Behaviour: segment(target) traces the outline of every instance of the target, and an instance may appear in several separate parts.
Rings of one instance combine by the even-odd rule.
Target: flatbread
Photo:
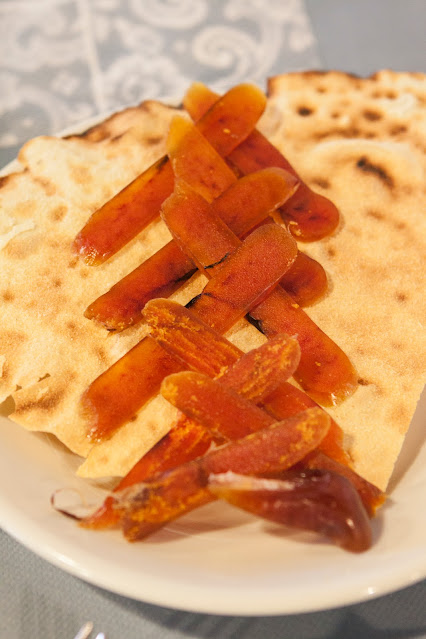
[[[282,150],[312,188],[330,198],[343,214],[340,228],[332,237],[304,246],[304,250],[321,263],[327,271],[331,286],[328,296],[308,310],[313,320],[343,348],[357,369],[360,382],[358,390],[352,397],[329,411],[344,429],[349,452],[359,473],[382,488],[386,486],[425,382],[426,372],[426,279],[426,186],[426,77],[421,74],[405,74],[383,71],[369,79],[361,80],[342,73],[313,73],[282,76],[271,81],[271,97],[264,129],[271,141]]]
[[[89,383],[134,345],[146,330],[144,326],[121,335],[108,334],[104,328],[84,318],[83,313],[88,304],[171,238],[165,226],[149,228],[104,267],[90,268],[72,253],[71,245],[74,237],[85,223],[89,215],[164,152],[165,133],[175,109],[149,102],[113,117],[79,137],[64,139],[49,137],[36,138],[23,147],[18,158],[24,171],[2,178],[0,191],[1,223],[0,230],[0,290],[1,310],[0,343],[0,402],[12,394],[15,401],[15,412],[9,417],[29,429],[53,433],[74,452],[86,457],[91,447],[86,435],[86,424],[79,411],[79,398]],[[152,429],[151,446],[166,428],[155,420],[147,426],[147,442]]]
[[[341,211],[341,225],[331,237],[300,247],[324,265],[331,283],[328,297],[306,310],[316,323],[346,351],[359,373],[359,387],[352,397],[330,411],[345,431],[347,447],[358,473],[385,489],[425,381],[426,346],[424,284],[426,231],[424,218],[426,122],[425,112],[426,76],[385,71],[365,80],[337,72],[288,74],[270,80],[268,107],[258,127],[281,149],[309,185],[334,201]],[[3,179],[0,188],[0,299],[2,315],[0,330],[0,402],[12,394],[16,408],[10,418],[29,429],[53,433],[74,452],[87,458],[77,472],[84,477],[122,476],[169,428],[177,412],[160,397],[153,399],[134,420],[120,429],[109,441],[91,447],[86,436],[86,426],[78,401],[87,385],[147,333],[143,325],[113,335],[82,316],[87,305],[171,238],[161,221],[155,222],[102,267],[88,267],[71,253],[71,242],[90,214],[164,153],[168,125],[178,109],[150,101],[116,115],[82,135],[64,139],[41,137],[26,144],[18,157],[24,171]],[[265,340],[253,327],[241,322],[229,335],[245,351]],[[203,287],[204,276],[197,276],[173,297],[185,303]]]

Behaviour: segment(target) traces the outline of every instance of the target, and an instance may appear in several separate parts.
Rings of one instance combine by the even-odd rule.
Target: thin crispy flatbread
[[[385,489],[425,381],[426,345],[424,283],[426,234],[425,209],[426,76],[386,71],[364,80],[341,73],[294,73],[270,80],[268,107],[258,128],[283,152],[310,186],[333,200],[342,212],[341,225],[331,238],[303,246],[303,250],[322,263],[330,279],[330,291],[326,298],[308,309],[308,313],[350,356],[359,374],[359,387],[352,397],[330,411],[345,431],[347,446],[358,472],[380,487]],[[100,267],[88,267],[71,253],[71,242],[90,214],[163,153],[169,122],[177,110],[152,101],[116,115],[82,135],[64,139],[43,137],[30,141],[18,156],[25,171],[3,179],[0,188],[0,300],[2,311],[0,331],[0,401],[12,394],[16,404],[11,419],[32,430],[51,432],[75,452],[87,458],[78,471],[82,477],[121,476],[169,429],[176,413],[160,396],[154,399],[107,442],[91,446],[86,437],[86,424],[79,408],[79,397],[88,384],[147,333],[143,325],[113,335],[82,316],[86,306],[170,238],[162,222],[154,222],[116,256]],[[229,336],[245,351],[264,340],[253,327],[241,322]],[[173,297],[184,303],[201,290],[205,278],[197,276]]]
[[[175,109],[149,102],[118,114],[81,136],[64,139],[41,137],[30,141],[20,152],[19,159],[25,171],[3,178],[0,190],[1,223],[0,232],[0,295],[2,314],[0,333],[0,402],[12,393],[15,401],[15,411],[11,418],[29,429],[51,432],[76,453],[86,456],[91,447],[86,435],[86,425],[79,411],[79,397],[90,382],[134,345],[144,331],[144,327],[121,335],[108,334],[105,329],[84,318],[83,313],[87,305],[171,238],[164,226],[155,225],[145,231],[104,267],[89,268],[71,252],[72,239],[85,223],[89,215],[164,152],[165,133]],[[153,444],[167,427],[156,421],[149,422],[145,437]]]

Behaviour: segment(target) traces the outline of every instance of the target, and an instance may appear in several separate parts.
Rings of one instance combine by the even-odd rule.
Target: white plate
[[[308,612],[354,603],[402,588],[426,577],[426,513],[424,506],[426,487],[426,445],[424,429],[426,396],[424,392],[399,461],[393,481],[396,485],[388,503],[374,523],[375,542],[372,549],[361,555],[353,555],[304,534],[286,532],[279,527],[264,523],[223,504],[215,503],[196,511],[145,542],[130,545],[116,532],[92,532],[81,529],[72,521],[55,512],[50,505],[50,496],[57,488],[70,487],[78,489],[90,499],[103,493],[73,475],[79,461],[47,435],[28,433],[4,417],[0,417],[0,525],[19,541],[44,558],[69,572],[106,589],[143,601],[186,610],[221,614],[258,615]]]
[[[52,509],[50,499],[53,492],[64,487],[75,488],[92,501],[104,495],[101,489],[75,477],[79,460],[51,437],[24,431],[4,416],[0,416],[0,526],[37,554],[63,569],[105,589],[146,602],[197,612],[240,615],[263,615],[307,612],[342,606],[386,594],[412,584],[426,577],[426,512],[424,508],[426,489],[426,438],[425,434],[426,396],[424,391],[391,482],[392,492],[389,500],[374,523],[374,544],[372,549],[361,555],[351,555],[308,534],[289,532],[277,526],[262,522],[224,504],[215,503],[196,511],[142,543],[129,544],[115,531],[98,533],[84,530]],[[7,414],[7,405],[3,405],[3,415]]]

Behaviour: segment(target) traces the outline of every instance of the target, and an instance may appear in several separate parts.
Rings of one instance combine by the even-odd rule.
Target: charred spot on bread
[[[376,164],[369,160],[368,156],[361,156],[357,162],[356,165],[358,169],[365,173],[370,174],[380,179],[388,188],[393,189],[395,185],[394,180],[387,172],[382,166]]]

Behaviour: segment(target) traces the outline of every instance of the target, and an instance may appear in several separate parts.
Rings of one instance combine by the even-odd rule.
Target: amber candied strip
[[[268,337],[281,333],[298,336],[302,356],[295,377],[301,386],[321,403],[330,405],[340,401],[355,391],[357,384],[357,377],[349,360],[342,350],[321,330],[281,287],[277,287],[266,299],[250,310],[251,321]],[[180,185],[179,189],[163,205],[162,216],[177,243],[197,265],[203,267],[208,276],[207,268],[220,263],[221,258],[225,257],[229,240],[229,250],[233,250],[237,238],[231,236],[229,228],[223,231],[224,223],[206,206],[201,197],[186,185]],[[244,281],[244,274],[240,274],[242,278],[242,286],[250,285]],[[213,245],[211,241],[212,237],[216,238]]]
[[[182,369],[182,365],[150,337],[146,337],[103,373],[92,382],[82,395],[81,402],[83,410],[88,419],[89,429],[88,435],[92,441],[101,441],[108,438],[121,426],[133,418],[141,407],[156,394],[164,377],[172,372],[176,372]]]
[[[295,257],[296,249],[294,241],[285,230],[274,224],[265,226],[253,232],[223,264],[216,277],[210,280],[201,295],[193,300],[192,308],[202,319],[224,333],[276,284]],[[110,437],[118,428],[131,419],[135,414],[158,390],[162,379],[168,374],[180,369],[180,363],[151,338],[147,336],[101,375],[95,379],[82,396],[82,405],[90,424],[90,436],[95,442]],[[245,287],[244,277],[250,283]]]
[[[295,302],[303,307],[311,305],[318,301],[323,297],[328,288],[328,282],[326,273],[323,267],[317,261],[310,257],[305,253],[299,250],[295,261],[292,266],[283,277],[280,282],[282,286]]]
[[[309,469],[299,470],[290,469],[282,473],[280,479],[268,479],[238,475],[231,473],[210,476],[208,486],[211,492],[235,506],[262,518],[297,529],[318,533],[349,552],[363,552],[372,546],[372,533],[369,518],[357,492],[351,483],[343,476],[328,470]]]
[[[176,243],[172,240],[112,287],[109,291],[95,300],[84,313],[86,317],[100,321],[108,330],[121,330],[140,321],[141,317],[140,313],[148,301],[156,297],[167,297],[176,291],[196,270],[194,263],[179,249]],[[211,204],[212,208],[237,235],[241,236],[249,231],[293,193],[297,185],[297,180],[281,169],[269,168],[249,175],[237,181]],[[296,280],[290,276],[288,282],[295,298],[302,301],[308,296],[311,300],[324,292],[324,287],[319,281],[317,272],[319,265],[312,260],[313,265],[308,269],[300,276],[298,267]]]
[[[298,339],[302,353],[300,363],[294,377],[301,387],[322,405],[335,405],[351,395],[357,389],[357,375],[350,361],[343,351],[326,335],[292,299],[282,288],[277,288],[270,296],[250,311],[250,319],[257,328],[268,337],[283,333],[296,334]]]
[[[220,332],[225,332],[239,319],[243,317],[252,307],[258,305],[271,291],[277,284],[279,280],[295,259],[298,248],[293,244],[291,236],[282,228],[275,224],[269,224],[258,228],[249,235],[240,246],[233,251],[227,259],[211,262],[207,265],[206,270],[209,274],[214,273],[214,277],[207,283],[202,293],[195,298],[197,315],[204,321]]]
[[[326,273],[321,264],[303,252],[299,250],[295,260],[280,282],[281,285],[297,304],[303,307],[312,305],[324,296],[328,289],[328,281]],[[274,221],[273,217],[269,216],[262,220],[258,225],[268,223]],[[248,176],[255,174],[248,174]]]
[[[146,305],[142,315],[144,320],[149,326],[151,330],[151,336],[166,350],[181,361],[184,367],[215,377],[225,371],[236,362],[243,354],[241,350],[202,320],[198,316],[195,308],[187,308],[176,302],[166,299],[156,299],[151,301]]]
[[[157,216],[163,201],[173,191],[174,179],[173,171],[167,158],[163,157],[154,164],[94,213],[75,238],[73,246],[74,251],[82,257],[87,264],[94,265],[102,264],[130,241]]]
[[[284,419],[308,408],[319,406],[311,397],[301,390],[290,383],[287,382],[279,385],[261,404],[270,414],[274,415],[276,419]],[[325,455],[329,456],[339,463],[346,466],[351,466],[351,462],[350,458],[344,449],[343,432],[340,426],[331,418],[329,431],[320,444],[320,448]]]
[[[265,401],[275,389],[292,376],[300,359],[300,348],[296,339],[285,335],[280,335],[266,342],[262,345],[245,353],[232,365],[221,371],[216,377],[220,383],[258,404]]]
[[[229,471],[254,475],[277,472],[289,468],[317,447],[329,427],[329,418],[322,410],[313,408],[283,422],[274,422],[268,427],[212,451],[200,458],[182,465],[160,476],[148,484],[136,485],[115,496],[115,508],[118,512],[120,524],[126,537],[131,541],[142,539],[168,522],[214,499],[207,487],[208,476],[213,473],[223,473]]]
[[[139,460],[126,476],[122,478],[113,492],[118,492],[133,485],[153,479],[154,477],[204,455],[210,447],[212,442],[212,436],[206,429],[192,420],[182,415],[169,433],[165,436]],[[115,500],[113,496],[108,496],[101,507],[81,521],[81,525],[86,528],[101,530],[114,527],[119,523],[119,512],[114,509]]]
[[[311,190],[302,180],[299,189],[289,201],[282,206],[280,210],[283,220],[287,225],[290,231],[294,236],[303,241],[316,241],[331,234],[337,228],[340,216],[337,208],[329,199]],[[234,163],[244,174],[269,166],[277,166],[291,172],[301,179],[289,163],[273,145],[259,131],[254,131],[229,157],[230,161]]]
[[[280,167],[293,174],[301,180],[301,184],[297,192],[281,208],[282,215],[292,233],[299,239],[305,241],[312,241],[320,239],[333,232],[339,223],[339,212],[331,201],[311,190],[301,179],[293,167],[286,159],[256,128],[245,140],[228,155],[229,161],[245,174],[270,166]],[[194,83],[187,92],[184,99],[184,107],[195,121],[199,120],[203,115],[215,102],[218,96],[204,85],[200,83]]]
[[[264,93],[255,85],[248,83],[243,83],[232,88],[222,96],[217,96],[217,98],[203,114],[196,125],[198,129],[220,155],[226,157],[243,140],[251,133],[266,107],[267,99]]]
[[[167,150],[175,178],[183,180],[191,184],[204,199],[210,202],[220,195],[236,181],[236,175],[228,166],[210,143],[190,121],[182,116],[175,116],[170,125],[167,141]]]
[[[179,246],[208,277],[221,270],[223,260],[240,246],[241,242],[224,221],[216,213],[214,208],[202,197],[184,181],[178,181],[174,192],[164,203],[162,209],[162,217]],[[279,250],[282,254],[275,257],[280,260],[286,259],[288,264],[286,273],[297,257],[297,246],[295,242],[283,228],[273,222],[259,227],[244,240],[253,243],[254,239],[261,239],[265,234],[281,238]],[[256,251],[253,247],[253,260],[256,256]]]
[[[122,478],[116,488],[115,492],[139,482],[150,480],[162,473],[205,454],[210,447],[212,442],[211,434],[203,427],[181,414],[170,432],[164,437],[140,459],[126,476]],[[172,438],[173,446],[169,445]]]
[[[252,173],[239,179],[211,203],[211,207],[214,213],[239,237],[243,236],[291,197],[297,188],[299,183],[296,178],[287,172],[275,167],[269,167]],[[194,179],[191,175],[191,184]]]
[[[183,411],[187,417],[202,424],[212,435],[215,440],[234,440],[266,427],[277,421],[273,417],[231,389],[207,376],[193,371],[184,371],[169,376],[164,379],[161,388],[162,395],[177,408]]]
[[[357,388],[357,375],[350,361],[343,351],[327,336],[291,298],[282,288],[277,288],[265,301],[258,305],[250,311],[250,318],[258,329],[269,337],[282,333],[295,334],[298,339],[301,350],[301,357],[299,367],[293,376],[301,387],[322,405],[335,405],[351,395]]]
[[[93,319],[101,323],[109,330],[120,331],[137,323],[141,320],[141,312],[147,302],[155,297],[168,297],[178,290],[197,270],[192,260],[183,253],[174,241],[170,241],[163,247],[130,273],[115,284],[112,288],[89,305],[84,314],[89,319]]]

